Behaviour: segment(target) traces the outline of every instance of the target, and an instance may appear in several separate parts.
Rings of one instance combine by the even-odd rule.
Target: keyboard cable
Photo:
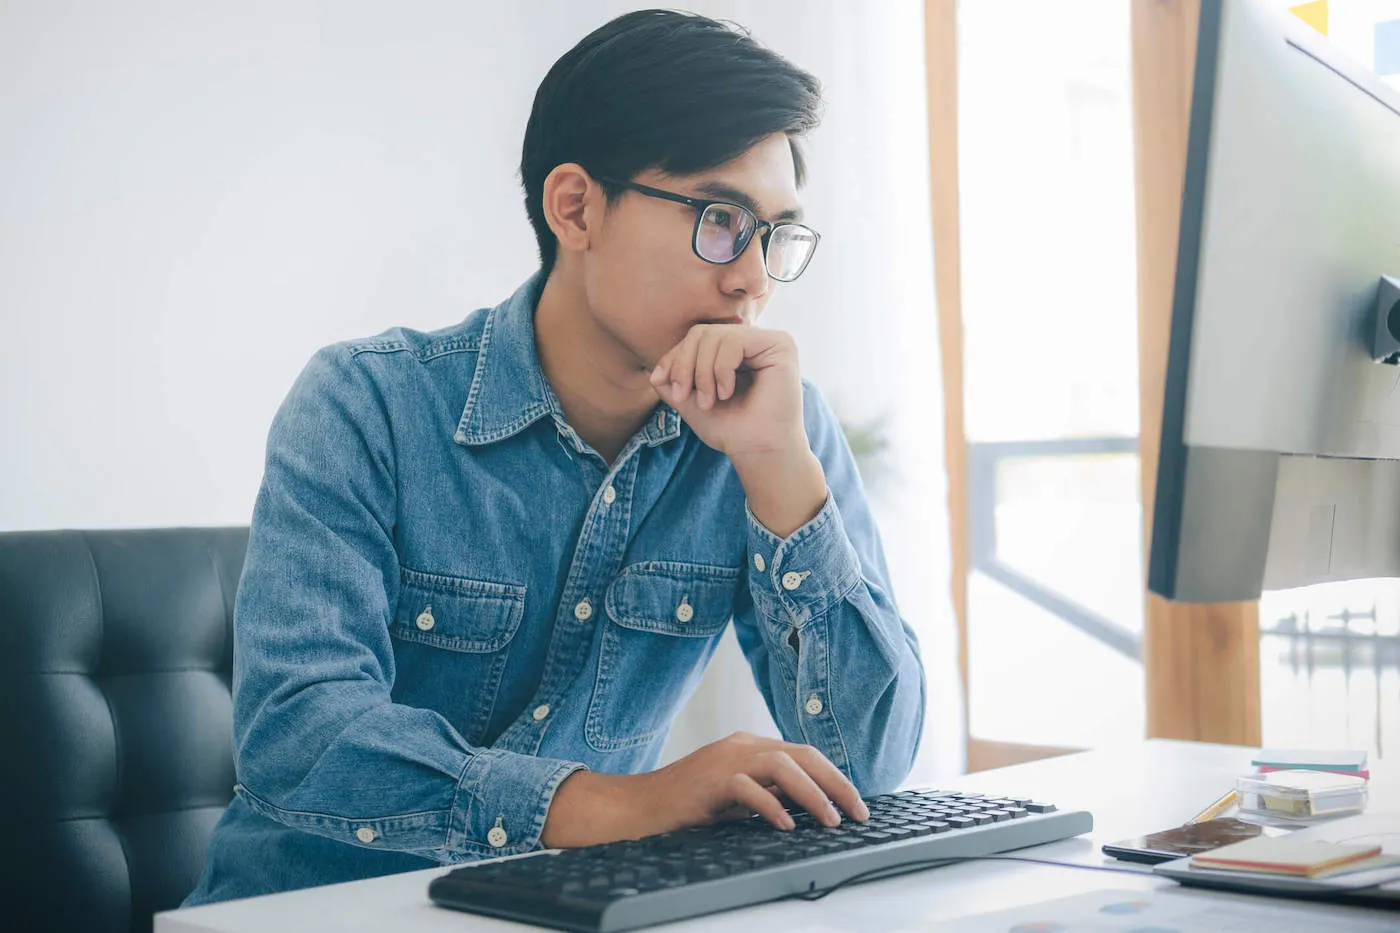
[[[860,872],[823,889],[792,894],[787,897],[811,901],[819,900],[850,884],[900,876],[917,871],[974,861],[991,861],[1016,862],[1093,871],[1128,874],[1144,877],[1155,877],[1150,870],[1104,865],[1091,865],[1018,856],[990,855],[976,856],[949,857],[922,860]]]

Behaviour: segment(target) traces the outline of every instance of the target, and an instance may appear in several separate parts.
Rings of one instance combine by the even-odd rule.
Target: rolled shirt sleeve
[[[906,778],[918,749],[923,725],[926,688],[917,637],[894,603],[880,540],[853,457],[836,418],[815,386],[804,381],[804,416],[810,442],[827,475],[828,495],[817,515],[783,539],[775,535],[748,510],[747,600],[741,599],[735,615],[736,633],[773,717],[786,739],[816,746],[868,796],[893,790]]]

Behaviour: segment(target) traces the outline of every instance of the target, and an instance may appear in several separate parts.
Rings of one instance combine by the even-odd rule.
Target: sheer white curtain
[[[291,0],[276,4],[134,0],[112,9],[12,0],[0,4],[0,319],[12,349],[1,369],[0,529],[236,524],[249,521],[270,417],[309,355],[326,343],[402,324],[429,330],[503,298],[535,268],[535,251],[514,174],[534,90],[552,62],[587,32],[633,4],[568,0],[464,4],[455,0]],[[919,773],[928,779],[960,769],[962,740],[952,621],[930,233],[921,4],[914,0],[870,4],[774,0],[699,4],[698,12],[734,19],[823,79],[829,100],[826,124],[812,140],[807,207],[825,235],[819,262],[774,302],[770,321],[797,333],[807,371],[852,424],[884,416],[891,447],[875,498],[901,606],[922,637],[930,676],[928,735]],[[764,729],[767,717],[746,669],[729,644],[675,733],[675,752],[741,728]]]

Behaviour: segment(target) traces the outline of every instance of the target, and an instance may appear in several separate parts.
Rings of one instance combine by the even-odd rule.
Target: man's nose
[[[743,253],[736,259],[725,267],[725,291],[730,294],[741,293],[753,301],[761,300],[767,293],[772,281],[768,276],[760,236],[755,236],[747,245]],[[747,318],[756,317],[756,313],[750,311],[740,312]],[[746,323],[754,323],[751,319]]]

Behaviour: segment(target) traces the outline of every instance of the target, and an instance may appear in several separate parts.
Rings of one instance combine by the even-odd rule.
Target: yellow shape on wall
[[[1315,0],[1313,2],[1304,3],[1290,8],[1293,13],[1324,36],[1328,35],[1328,10],[1329,0]]]

